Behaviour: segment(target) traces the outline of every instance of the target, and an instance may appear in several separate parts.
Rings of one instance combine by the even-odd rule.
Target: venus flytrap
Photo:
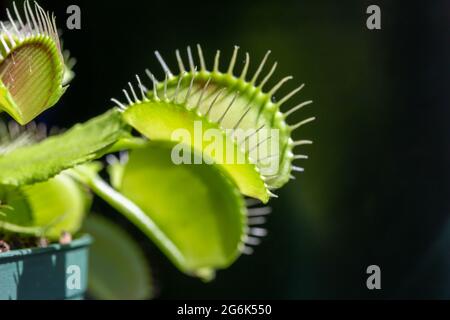
[[[5,202],[8,203],[8,208],[3,210],[5,216],[0,222],[0,227],[6,232],[18,233],[35,236],[44,236],[53,241],[58,240],[63,230],[74,234],[80,229],[84,216],[90,203],[90,197],[86,190],[67,174],[63,173],[47,181],[18,188],[13,188],[2,186],[0,188],[0,195]]]
[[[0,172],[7,172],[5,181],[13,184],[0,184],[0,238],[4,235],[7,241],[11,238],[32,244],[35,238],[57,242],[62,234],[78,234],[83,223],[83,232],[89,232],[96,240],[93,250],[90,281],[91,295],[98,299],[125,298],[143,299],[152,297],[152,283],[148,264],[140,250],[124,232],[116,231],[118,227],[98,217],[94,216],[86,220],[86,216],[89,211],[92,197],[87,188],[74,179],[70,169],[78,163],[86,162],[88,158],[101,155],[122,137],[124,141],[128,141],[128,130],[120,130],[123,125],[117,110],[113,110],[100,117],[66,132],[46,139],[46,130],[44,126],[31,123],[26,127],[21,128],[12,123],[5,125],[0,121],[1,140],[0,150],[8,150],[0,154]],[[17,168],[25,167],[29,169],[19,173],[12,167],[8,168],[12,162],[16,162]],[[124,250],[121,252],[111,251],[111,247],[104,247],[105,243],[114,244],[114,250]],[[108,265],[109,273],[104,272],[104,265]],[[49,159],[53,153],[56,159]],[[124,274],[136,276],[124,277]]]
[[[263,226],[271,209],[261,206],[277,195],[272,193],[294,178],[292,173],[303,169],[293,165],[293,161],[307,159],[305,155],[294,155],[293,148],[312,144],[310,140],[292,139],[292,133],[315,119],[309,118],[296,124],[288,124],[287,119],[293,113],[309,105],[311,101],[304,102],[286,111],[280,110],[304,85],[297,88],[278,101],[274,100],[275,93],[292,77],[284,77],[270,89],[265,89],[276,68],[277,62],[269,70],[264,71],[270,52],[265,55],[253,75],[249,77],[250,57],[247,53],[241,73],[236,73],[237,47],[225,72],[219,71],[220,51],[216,54],[213,68],[207,69],[201,46],[197,46],[198,59],[194,59],[191,49],[187,47],[188,65],[176,50],[179,73],[173,73],[157,51],[156,56],[164,71],[164,81],[159,81],[147,70],[152,86],[148,90],[140,77],[136,75],[136,85],[128,84],[124,100],[112,99],[117,106],[99,116],[58,135],[47,137],[38,134],[41,130],[32,123],[25,129],[0,124],[0,213],[0,229],[5,232],[26,235],[45,236],[54,241],[64,230],[76,235],[85,220],[84,229],[96,235],[105,243],[114,242],[109,236],[114,234],[123,241],[122,250],[130,249],[130,257],[109,255],[104,245],[96,247],[97,263],[130,268],[139,274],[149,269],[138,247],[115,226],[101,218],[85,218],[90,209],[91,198],[88,189],[107,202],[153,241],[180,271],[207,281],[213,280],[217,270],[228,268],[242,254],[251,254],[267,233]],[[74,62],[63,56],[54,18],[35,3],[34,9],[26,0],[22,16],[14,3],[15,18],[8,10],[9,23],[1,23],[0,46],[0,110],[6,111],[20,124],[27,123],[56,102],[64,91],[64,85],[73,75],[69,70]],[[136,279],[128,284],[124,281],[116,288],[107,284],[112,279],[98,271],[92,288],[98,297],[119,297],[113,291],[120,287],[133,292],[133,287],[138,287],[143,296],[150,296],[151,290]],[[205,136],[197,134],[198,125],[204,130],[213,130],[224,143],[213,149]],[[174,162],[173,152],[178,149],[201,161],[190,164]],[[103,162],[94,161],[105,156],[111,183],[102,179]],[[136,129],[144,137],[132,136],[132,129]],[[133,263],[121,264],[120,259],[129,259]],[[116,267],[110,274],[122,274]],[[188,134],[183,138],[180,131]]]
[[[101,299],[106,299],[133,292],[128,298],[142,299],[151,297],[151,284],[148,263],[132,240],[111,224],[95,217],[85,220],[86,214],[90,211],[91,195],[86,187],[77,181],[70,172],[71,168],[98,158],[110,151],[119,150],[125,146],[137,146],[141,140],[130,136],[130,129],[122,120],[121,114],[114,109],[86,123],[77,125],[65,133],[48,137],[45,126],[30,123],[24,128],[13,122],[6,124],[0,121],[0,236],[31,247],[37,238],[42,246],[48,241],[66,243],[72,234],[77,235],[84,220],[86,229],[100,240],[115,243],[124,251],[118,254],[110,250],[103,250],[101,245],[95,245],[96,260],[91,272],[92,296]],[[13,14],[8,9],[7,14],[9,21],[0,23],[0,112],[5,111],[21,124],[27,123],[40,113],[54,104],[64,92],[65,86],[75,74],[71,70],[76,60],[69,57],[67,52],[61,53],[61,47],[55,24],[55,18],[36,4],[32,5],[26,0],[22,15],[15,3]],[[95,272],[105,264],[113,265],[107,274]],[[136,274],[135,282],[123,277],[124,274]],[[8,251],[10,247],[6,242],[0,239],[3,244],[2,249]],[[40,293],[34,291],[33,296]],[[64,240],[59,237],[65,235]]]
[[[152,141],[147,144],[140,145],[130,151],[129,162],[112,161],[109,170],[114,188],[110,186],[94,172],[80,171],[83,180],[100,196],[131,221],[156,243],[181,271],[208,280],[214,275],[215,270],[228,267],[240,254],[253,252],[251,246],[260,244],[259,237],[266,236],[266,230],[260,227],[265,223],[266,208],[248,210],[244,204],[244,196],[252,197],[266,203],[272,195],[271,190],[280,187],[289,180],[292,171],[302,170],[292,165],[292,160],[307,158],[291,154],[294,146],[310,143],[305,140],[294,142],[290,137],[293,131],[315,119],[311,118],[294,125],[284,123],[288,115],[311,103],[307,102],[296,107],[285,115],[278,109],[304,86],[293,91],[277,103],[272,102],[273,95],[289,77],[282,80],[266,94],[262,90],[275,68],[256,86],[257,81],[268,55],[263,60],[252,80],[246,80],[249,61],[248,55],[241,77],[234,77],[233,71],[237,53],[235,48],[228,72],[223,75],[218,69],[218,53],[213,71],[207,71],[201,48],[198,47],[201,70],[197,72],[190,49],[188,53],[190,73],[186,71],[178,50],[176,54],[179,62],[180,76],[173,75],[160,55],[156,53],[165,73],[165,81],[158,83],[152,73],[146,71],[153,83],[153,88],[148,90],[137,75],[137,87],[129,83],[127,90],[123,90],[125,102],[113,99],[122,112],[123,120]],[[198,123],[203,129],[220,131],[225,139],[221,149],[212,151],[204,137],[195,134]],[[175,147],[180,144],[196,158],[205,159],[193,165],[177,165],[171,155]],[[263,158],[251,159],[254,150],[268,147],[264,142],[275,138],[281,147],[273,150]],[[262,173],[263,165],[262,160],[273,157],[278,163],[278,171],[269,176]],[[229,163],[224,160],[230,151],[247,159],[245,163]],[[265,127],[276,130],[276,134],[257,139],[250,139]],[[190,138],[180,142],[176,132],[181,129],[188,133]],[[251,130],[243,138],[234,134],[239,130]]]
[[[116,189],[112,188],[96,174],[97,168],[90,166],[81,166],[75,170],[79,175],[80,179],[89,185],[92,190],[133,223],[157,245],[180,270],[193,276],[197,276],[205,280],[212,280],[216,269],[226,268],[239,256],[247,226],[245,204],[238,190],[227,176],[219,167],[206,165],[191,166],[187,165],[177,166],[172,163],[169,153],[174,144],[165,142],[153,142],[142,148],[136,149],[130,152],[129,160],[124,166],[123,176]]]
[[[184,63],[178,50],[175,52],[178,61],[179,75],[174,75],[159,53],[155,53],[165,73],[164,81],[159,82],[150,71],[145,71],[153,83],[153,90],[146,89],[137,75],[137,89],[129,82],[129,88],[124,90],[125,102],[112,99],[124,112],[124,119],[131,125],[147,137],[154,140],[173,140],[173,132],[180,128],[188,130],[193,134],[193,126],[196,121],[201,122],[205,129],[221,129],[224,135],[230,135],[234,140],[234,146],[224,147],[226,153],[230,148],[236,153],[242,152],[249,159],[248,163],[253,165],[224,165],[223,153],[207,154],[226,169],[235,180],[243,194],[267,202],[270,196],[276,196],[270,191],[280,188],[292,178],[292,172],[302,171],[302,168],[292,165],[293,160],[304,159],[306,156],[293,154],[294,147],[312,143],[307,140],[292,141],[291,133],[316,119],[310,118],[293,125],[287,124],[286,119],[293,113],[310,104],[311,101],[304,102],[283,113],[280,108],[305,86],[303,84],[275,103],[273,97],[281,86],[293,77],[284,77],[271,89],[265,92],[264,88],[276,69],[276,62],[265,77],[261,76],[271,51],[269,51],[264,57],[253,77],[248,77],[250,57],[247,53],[245,64],[240,74],[235,75],[234,71],[239,47],[235,47],[229,66],[224,73],[219,70],[220,51],[217,51],[212,70],[207,69],[202,49],[198,44],[197,48],[200,67],[198,71],[190,47],[187,48],[188,68]],[[278,172],[265,176],[260,170],[268,159],[278,162]],[[278,133],[276,137],[270,136],[251,141],[252,136],[264,129],[275,129]],[[271,139],[275,139],[279,148],[267,153],[267,142]],[[243,138],[238,139],[234,132],[250,129],[254,131]],[[200,152],[206,153],[206,145],[202,144]],[[258,149],[256,158],[252,160],[252,153]],[[190,144],[198,148],[193,139]]]
[[[6,112],[21,124],[26,124],[38,115],[55,104],[63,94],[67,87],[65,81],[70,80],[70,74],[66,70],[54,15],[44,11],[37,3],[30,5],[29,1],[25,1],[22,14],[14,2],[14,12],[7,10],[9,21],[1,22],[0,29],[0,111]]]

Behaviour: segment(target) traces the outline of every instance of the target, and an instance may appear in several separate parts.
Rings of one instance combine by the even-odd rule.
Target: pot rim
[[[69,244],[63,245],[58,243],[54,244],[50,244],[48,247],[42,248],[28,248],[9,251],[4,253],[0,253],[0,263],[3,260],[8,260],[12,258],[15,258],[23,256],[36,255],[51,253],[59,251],[63,252],[65,251],[69,251],[83,247],[87,247],[92,244],[93,240],[91,236],[87,234],[85,234],[80,237],[74,240]]]

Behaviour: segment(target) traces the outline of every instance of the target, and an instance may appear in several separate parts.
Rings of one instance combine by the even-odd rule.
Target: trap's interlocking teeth
[[[248,232],[249,235],[257,237],[266,237],[268,234],[267,230],[263,228],[258,228],[254,227],[256,228],[250,228]]]
[[[14,1],[13,5],[15,17],[11,13],[9,9],[6,9],[8,20],[7,22],[0,22],[1,28],[1,36],[0,38],[3,48],[0,47],[1,52],[0,59],[5,59],[5,53],[8,54],[23,43],[35,38],[49,38],[57,45],[58,52],[63,60],[61,45],[56,24],[56,19],[54,15],[47,12],[34,1],[34,10],[28,0],[24,2],[23,13],[25,19],[24,21]]]
[[[297,105],[283,113],[280,108],[289,101],[304,88],[304,84],[291,91],[277,102],[274,97],[278,90],[293,77],[284,77],[269,90],[264,89],[274,74],[279,63],[274,63],[264,77],[263,73],[271,52],[266,53],[249,81],[248,77],[250,64],[250,55],[246,53],[243,67],[239,75],[235,76],[236,62],[238,58],[239,46],[234,48],[231,59],[224,74],[219,69],[221,53],[218,49],[215,55],[212,71],[207,69],[201,45],[197,45],[197,50],[199,69],[193,56],[191,48],[187,46],[188,65],[184,63],[180,50],[174,51],[179,71],[178,75],[173,73],[160,53],[155,51],[156,57],[163,70],[165,76],[163,81],[159,82],[151,71],[145,70],[153,85],[148,91],[138,78],[138,88],[146,99],[138,99],[132,86],[124,90],[125,103],[115,99],[111,99],[122,111],[142,102],[153,101],[164,101],[179,105],[196,113],[210,122],[215,123],[224,130],[228,130],[230,135],[236,139],[236,143],[256,164],[263,179],[270,189],[278,189],[288,182],[292,176],[292,172],[299,172],[292,164],[293,159],[307,159],[302,155],[294,155],[293,148],[297,146],[312,144],[309,140],[292,141],[291,136],[293,132],[314,121],[316,117],[312,117],[294,124],[287,124],[286,119],[294,113],[313,103],[309,100]],[[252,133],[239,140],[235,133],[240,129],[253,129]],[[276,130],[278,134],[277,140],[271,136],[260,137],[260,133],[264,128],[271,135],[272,130]],[[268,172],[268,168],[276,160],[277,172]],[[274,151],[268,146],[273,139],[277,146]],[[258,139],[250,139],[257,135]]]
[[[272,213],[272,209],[269,207],[262,207],[258,208],[249,208],[248,211],[248,215],[249,217],[264,216],[268,215]]]

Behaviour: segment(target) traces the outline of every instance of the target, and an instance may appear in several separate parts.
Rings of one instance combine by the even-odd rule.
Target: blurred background
[[[301,83],[306,83],[305,89],[291,101],[291,106],[306,100],[314,100],[314,106],[297,113],[293,122],[315,115],[319,120],[297,132],[297,137],[314,140],[315,144],[303,149],[311,157],[304,165],[307,171],[277,193],[281,197],[271,202],[274,211],[266,227],[270,234],[252,256],[240,258],[230,269],[219,272],[214,282],[207,284],[179,273],[159,251],[136,230],[99,200],[94,204],[95,210],[114,218],[139,240],[151,262],[159,298],[233,298],[313,299],[320,298],[450,298],[450,94],[450,1],[411,2],[375,1],[228,1],[224,2],[122,1],[41,1],[43,7],[56,13],[58,24],[63,30],[64,45],[78,61],[75,69],[76,77],[57,107],[45,113],[40,120],[52,125],[67,127],[104,112],[111,106],[109,98],[120,95],[121,90],[136,73],[142,74],[145,68],[161,72],[152,51],[159,50],[172,66],[175,62],[174,50],[201,43],[210,67],[216,49],[222,50],[224,64],[230,58],[233,45],[241,46],[241,68],[244,58],[242,53],[249,51],[253,62],[251,72],[268,49],[272,50],[272,61],[280,61],[272,83],[287,75],[293,75],[296,80],[279,91],[280,98]],[[78,3],[82,14],[82,30],[66,30],[65,25],[66,7]],[[374,264],[381,267],[382,290],[369,291],[366,286],[366,267]],[[382,15],[382,30],[368,30],[366,8],[372,4],[380,5]],[[11,1],[0,0],[1,7],[10,6]]]

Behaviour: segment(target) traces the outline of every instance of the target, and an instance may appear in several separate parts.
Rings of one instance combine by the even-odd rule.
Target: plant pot
[[[72,300],[83,299],[87,287],[88,273],[88,259],[89,247],[92,241],[90,236],[84,236],[66,245],[54,244],[44,248],[29,249],[17,250],[4,253],[0,253],[0,300],[60,300],[65,299]]]

